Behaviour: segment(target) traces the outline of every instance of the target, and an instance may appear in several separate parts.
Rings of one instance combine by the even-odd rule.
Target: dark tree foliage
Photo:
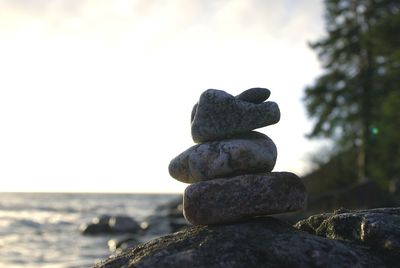
[[[358,156],[351,165],[358,171],[359,180],[373,179],[383,184],[389,180],[400,176],[400,0],[326,0],[326,26],[327,36],[309,45],[317,52],[325,72],[313,85],[306,88],[304,99],[309,116],[314,120],[313,131],[309,134],[309,138],[322,137],[332,138],[339,152],[355,152]]]

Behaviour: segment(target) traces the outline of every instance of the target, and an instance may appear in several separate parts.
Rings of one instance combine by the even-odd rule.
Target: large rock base
[[[400,259],[400,208],[379,208],[375,209],[361,210],[356,211],[341,209],[337,210],[333,213],[318,214],[298,222],[294,227],[316,235],[338,240],[349,241],[365,245],[381,255],[389,267],[399,267]]]
[[[166,268],[170,267],[213,268],[222,267],[226,268],[235,267],[288,267],[386,267],[381,259],[366,247],[339,241],[326,239],[297,230],[281,221],[270,217],[265,217],[246,222],[228,225],[200,226],[189,227],[182,231],[156,239],[135,248],[127,250],[96,265],[96,268],[144,267],[154,268],[161,267]]]

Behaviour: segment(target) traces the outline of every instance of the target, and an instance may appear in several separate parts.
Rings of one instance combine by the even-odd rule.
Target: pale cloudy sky
[[[187,0],[0,0],[0,191],[167,192],[181,192],[186,185],[173,180],[168,173],[169,160],[194,144],[190,135],[190,115],[192,107],[203,91],[209,88],[221,89],[235,95],[250,87],[268,87],[272,93],[270,99],[279,103],[282,115],[279,124],[259,130],[274,139],[278,149],[278,161],[274,170],[285,170],[303,174],[308,168],[308,154],[315,149],[315,145],[303,137],[310,127],[301,99],[305,85],[312,83],[321,71],[315,54],[307,46],[307,41],[314,40],[323,35],[322,0],[221,0],[217,1]]]

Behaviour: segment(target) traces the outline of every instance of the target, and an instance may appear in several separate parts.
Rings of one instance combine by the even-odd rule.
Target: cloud
[[[16,22],[20,26],[33,20],[40,21],[47,26],[51,33],[74,30],[73,24],[79,26],[74,28],[78,32],[92,33],[102,31],[107,35],[122,35],[142,28],[161,34],[165,31],[170,34],[174,31],[178,32],[193,27],[201,27],[205,30],[224,35],[234,35],[243,32],[263,32],[277,36],[288,35],[294,35],[300,28],[304,31],[314,28],[315,15],[320,13],[320,0],[306,0],[296,1],[286,0],[280,1],[250,0],[246,1],[238,0],[205,1],[199,0],[190,1],[184,0],[171,0],[162,2],[154,0],[115,0],[111,1],[67,0],[3,0],[0,4],[3,26],[11,28],[16,25],[11,22]]]
[[[12,13],[17,14],[19,13],[26,14],[37,17],[41,17],[46,16],[50,13],[56,13],[70,16],[75,15],[79,12],[80,7],[81,7],[90,0],[37,0],[33,1],[27,0],[3,0],[0,4],[0,9],[4,11],[5,10]]]

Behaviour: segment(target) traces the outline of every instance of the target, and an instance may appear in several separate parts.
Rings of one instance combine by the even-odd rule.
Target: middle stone
[[[191,183],[209,180],[217,178],[234,176],[246,174],[252,174],[270,172],[274,167],[277,156],[277,150],[275,145],[269,137],[263,134],[256,132],[249,132],[249,133],[238,135],[230,139],[204,143],[193,146],[179,155],[170,162],[169,168],[169,172],[172,177],[180,181],[187,183]]]

